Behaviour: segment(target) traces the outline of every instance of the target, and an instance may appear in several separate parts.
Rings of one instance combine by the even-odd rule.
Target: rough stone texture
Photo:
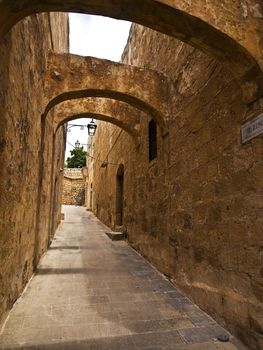
[[[49,196],[52,202],[50,208],[50,220],[49,239],[49,243],[50,243],[60,222],[61,218],[61,208],[63,189],[63,172],[65,153],[65,149],[67,133],[67,125],[65,124],[58,129],[53,137],[53,149],[52,160],[50,161],[52,168],[51,170],[52,174],[53,182],[52,180],[53,185],[50,189],[50,193]]]
[[[95,141],[95,159],[108,159],[108,167],[102,168],[100,162],[95,162],[94,175],[94,211],[111,229],[116,229],[116,180],[118,165],[124,164],[124,226],[131,244],[179,285],[192,299],[245,342],[253,349],[263,349],[262,331],[263,327],[262,251],[263,165],[262,161],[263,139],[259,137],[244,145],[240,141],[240,126],[248,117],[250,108],[243,101],[241,88],[230,72],[224,69],[222,65],[189,46],[174,39],[135,24],[123,57],[125,63],[157,70],[167,75],[174,83],[175,92],[172,97],[172,112],[168,135],[163,138],[158,127],[158,157],[149,164],[148,155],[148,124],[150,117],[140,119],[141,146],[137,150],[127,134],[112,125],[105,127],[100,122]]]
[[[62,11],[81,12],[118,18],[138,23],[172,36],[188,43],[220,61],[233,72],[242,84],[244,98],[251,103],[262,97],[263,88],[262,69],[262,37],[263,29],[262,0],[244,0],[234,1],[224,0],[220,2],[216,0],[181,0],[177,1],[171,0],[124,0],[88,0],[46,0],[42,1],[18,0],[2,0],[0,4],[0,35],[5,34],[18,21],[29,14],[46,11]]]
[[[57,105],[54,109],[55,118],[54,119],[54,129],[58,128],[61,124],[77,118],[91,118],[106,121],[115,124],[129,133],[134,136],[136,142],[138,143],[138,138],[139,134],[138,131],[139,125],[138,110],[130,105],[121,101],[110,99],[96,97],[98,98],[86,98],[70,100],[64,102]]]
[[[49,189],[51,181],[50,175],[50,164],[41,174],[39,170],[40,163],[51,164],[51,150],[48,141],[45,145],[44,153],[41,152],[41,119],[43,96],[44,83],[43,78],[47,61],[47,53],[50,49],[59,50],[63,48],[67,51],[67,16],[63,14],[52,14],[48,15],[34,15],[25,19],[14,27],[5,37],[1,39],[0,48],[0,161],[0,266],[0,322],[20,294],[31,275],[41,254],[47,248],[50,226],[50,193]],[[60,137],[56,145],[58,150],[65,149]],[[46,135],[48,138],[48,130],[53,133],[53,124],[46,125]],[[55,202],[54,213],[55,218],[60,210]],[[51,26],[61,23],[60,29]]]
[[[63,191],[62,198],[62,204],[67,205],[77,205],[82,206],[85,202],[85,180],[82,173],[82,169],[74,168],[66,169],[64,169]]]
[[[145,69],[93,57],[84,57],[71,54],[62,54],[50,52],[47,71],[45,77],[46,82],[45,87],[45,95],[47,103],[45,110],[45,117],[52,108],[67,100],[89,97],[104,97],[122,101],[148,113],[158,122],[165,133],[167,128],[167,124],[170,114],[170,100],[172,86],[169,81],[164,75],[152,70]],[[65,115],[65,121],[69,116]]]
[[[40,116],[47,102],[40,93],[44,90],[43,78],[48,69],[56,67],[52,78],[59,80],[61,76],[56,73],[60,68],[77,77],[79,69],[85,73],[85,64],[91,64],[94,75],[90,89],[100,88],[95,73],[104,83],[107,67],[115,65],[94,59],[70,58],[75,64],[75,71],[69,72],[60,63],[67,63],[68,55],[52,55],[58,57],[57,66],[47,67],[46,53],[50,49],[61,52],[67,45],[67,24],[62,15],[38,16],[27,18],[8,33],[12,25],[31,13],[52,10],[67,10],[93,13],[133,20],[182,40],[208,54],[210,58],[191,48],[162,35],[137,27],[127,49],[125,62],[140,66],[142,69],[128,68],[122,72],[130,71],[132,76],[129,92],[134,88],[134,96],[126,97],[125,102],[138,102],[151,83],[154,71],[143,85],[138,84],[143,74],[151,68],[167,75],[173,82],[175,91],[172,95],[172,110],[169,109],[170,133],[164,139],[158,129],[158,158],[148,165],[147,124],[150,118],[141,118],[141,148],[136,150],[130,138],[114,127],[100,133],[106,137],[107,142],[98,141],[97,151],[100,157],[94,166],[101,177],[96,179],[97,195],[94,208],[104,221],[115,226],[116,179],[118,165],[124,165],[124,187],[127,191],[124,201],[124,222],[131,242],[162,270],[176,280],[189,295],[247,342],[253,348],[262,348],[262,213],[262,136],[241,147],[239,131],[241,123],[262,108],[262,2],[258,0],[223,1],[211,0],[159,0],[108,0],[45,0],[41,1],[23,0],[1,0],[0,5],[0,32],[2,37],[0,75],[1,82],[0,179],[1,236],[0,314],[6,311],[17,297],[50,240],[58,220],[57,205],[61,179],[59,168],[62,160],[63,142],[63,129],[53,136],[53,115],[51,111],[40,120]],[[104,85],[108,93],[102,96],[121,98],[124,90],[114,91],[121,82],[125,88],[125,78],[120,76],[113,85]],[[165,110],[168,106],[155,96],[147,96],[149,104],[144,110]],[[58,82],[57,94],[65,92],[63,83]],[[81,97],[74,91],[67,91],[67,97]],[[44,29],[50,28],[52,34],[44,39]],[[78,88],[81,84],[77,79],[70,89]],[[117,78],[122,65],[115,64]],[[101,160],[106,159],[108,166],[101,168]],[[59,36],[64,36],[62,42],[57,43]],[[155,85],[155,92],[164,87]],[[216,58],[223,66],[211,59]]]
[[[47,350],[134,350],[138,349],[169,350],[241,350],[235,338],[230,335],[230,340],[226,345],[215,340],[219,334],[228,334],[224,329],[192,303],[155,269],[125,242],[113,242],[106,236],[104,225],[91,213],[80,207],[66,207],[62,209],[66,218],[58,230],[50,248],[42,260],[26,291],[15,305],[5,326],[0,335],[0,349]]]
[[[92,210],[93,204],[93,182],[94,162],[94,138],[90,136],[89,135],[87,142],[87,146],[86,165],[85,188],[85,205],[87,209],[88,210]]]

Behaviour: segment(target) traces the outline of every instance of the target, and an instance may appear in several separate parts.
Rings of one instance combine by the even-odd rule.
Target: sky
[[[70,53],[85,56],[91,56],[106,59],[117,62],[121,60],[121,56],[127,41],[131,23],[125,21],[117,20],[105,17],[71,13],[69,16],[70,34],[69,38],[70,44]],[[77,140],[86,148],[88,135],[86,126],[83,131],[78,127],[72,127],[70,132],[67,135],[66,159],[70,154],[70,150],[72,150]],[[69,122],[69,124],[75,124],[88,125],[89,119],[82,118]]]

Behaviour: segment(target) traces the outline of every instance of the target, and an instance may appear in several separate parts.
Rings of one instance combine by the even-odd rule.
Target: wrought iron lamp
[[[76,127],[80,127],[81,131],[82,129],[83,131],[86,126],[88,130],[88,135],[91,136],[95,136],[96,131],[97,127],[96,123],[94,122],[93,117],[91,121],[91,122],[86,125],[74,124],[68,124],[67,127],[67,132],[71,132],[71,128]]]
[[[86,125],[74,124],[67,124],[67,132],[69,132],[70,133],[72,128],[74,127],[78,127],[82,130],[84,130],[85,126]]]
[[[92,119],[90,123],[87,124],[88,131],[88,135],[91,136],[95,136],[95,131],[96,133],[97,126],[93,119]]]
[[[75,143],[75,148],[80,148],[80,142],[77,140]]]

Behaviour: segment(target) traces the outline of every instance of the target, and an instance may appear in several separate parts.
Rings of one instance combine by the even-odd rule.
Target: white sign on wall
[[[241,139],[242,143],[244,143],[252,139],[261,134],[263,134],[263,113],[260,114],[260,115],[250,121],[247,122],[241,126]]]

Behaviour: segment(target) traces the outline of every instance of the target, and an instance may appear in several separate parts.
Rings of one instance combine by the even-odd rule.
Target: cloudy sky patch
[[[126,44],[130,26],[130,22],[112,19],[107,17],[78,14],[69,14],[70,26],[70,53],[86,56],[90,56],[107,59],[114,61],[120,61],[123,50]]]

